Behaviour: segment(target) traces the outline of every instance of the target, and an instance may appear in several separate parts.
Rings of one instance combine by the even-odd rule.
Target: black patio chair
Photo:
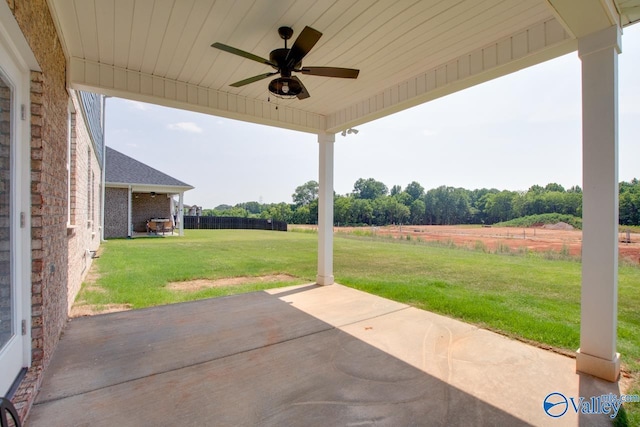
[[[9,399],[0,396],[0,427],[11,427],[9,426],[21,427],[21,423],[16,410],[12,403]],[[9,424],[10,419],[12,420],[13,424]]]

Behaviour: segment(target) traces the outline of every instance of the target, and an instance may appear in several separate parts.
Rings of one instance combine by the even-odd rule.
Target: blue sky
[[[482,187],[524,191],[531,186],[556,182],[566,187],[582,184],[580,62],[575,52],[504,77],[358,127],[359,133],[345,136],[336,134],[334,188],[338,194],[350,193],[357,178],[375,178],[389,187],[417,181],[427,189],[445,185],[473,189]],[[292,202],[291,195],[297,186],[318,177],[318,138],[313,135],[109,97],[106,112],[106,145],[196,187],[185,194],[185,203],[211,208],[218,205],[254,201],[266,203]],[[640,24],[626,28],[622,40],[622,53],[619,57],[619,177],[626,181],[640,176],[640,78]]]

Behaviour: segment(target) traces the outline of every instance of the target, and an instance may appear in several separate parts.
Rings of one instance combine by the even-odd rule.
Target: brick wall
[[[39,64],[42,72],[31,72],[31,171],[32,293],[32,366],[13,399],[22,418],[26,415],[41,381],[41,372],[48,364],[67,318],[67,266],[68,262],[67,251],[67,117],[68,95],[65,86],[65,58],[47,5],[46,0],[6,0]]]
[[[127,237],[128,233],[127,225],[128,217],[128,189],[124,188],[106,188],[105,195],[105,218],[104,231],[105,239],[114,238],[122,238]]]
[[[146,232],[146,223],[149,218],[171,218],[171,206],[172,200],[166,196],[168,194],[156,194],[154,198],[148,193],[134,193],[134,196],[132,200],[132,220],[135,232]]]
[[[67,231],[68,239],[68,260],[67,309],[70,309],[92,262],[92,257],[90,251],[96,251],[100,244],[101,171],[97,155],[89,132],[81,115],[78,94],[73,92],[71,97],[76,113],[72,115],[71,125],[70,156],[70,217],[70,225]]]
[[[148,219],[153,218],[171,218],[171,209],[172,199],[165,194],[158,193],[154,197],[149,193],[134,193],[132,199],[132,215],[133,231],[138,232],[146,232],[146,224]],[[105,194],[105,238],[122,238],[128,235],[127,225],[128,215],[127,211],[128,205],[128,189],[124,188],[107,188]]]

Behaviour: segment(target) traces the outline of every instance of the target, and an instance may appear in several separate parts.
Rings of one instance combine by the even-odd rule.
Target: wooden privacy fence
[[[279,221],[268,219],[236,217],[201,216],[184,216],[184,229],[251,229],[264,230],[287,231],[287,223],[283,221]]]

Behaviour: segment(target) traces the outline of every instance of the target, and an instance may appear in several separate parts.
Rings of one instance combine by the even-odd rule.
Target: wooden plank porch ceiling
[[[564,0],[385,0],[374,2],[366,0],[290,0],[286,1],[190,0],[48,0],[69,62],[69,83],[71,87],[152,103],[308,132],[337,132],[575,50],[577,37],[613,25],[631,22],[639,0],[602,1]],[[229,87],[230,83],[270,71],[271,67],[209,47],[214,42],[221,42],[264,57],[272,50],[284,46],[276,31],[279,26],[292,26],[295,38],[306,25],[323,32],[323,36],[304,60],[304,65],[356,68],[362,70],[357,80],[329,78],[305,75],[299,76],[312,96],[306,100],[281,100],[270,97],[267,89],[268,79],[238,88]]]

